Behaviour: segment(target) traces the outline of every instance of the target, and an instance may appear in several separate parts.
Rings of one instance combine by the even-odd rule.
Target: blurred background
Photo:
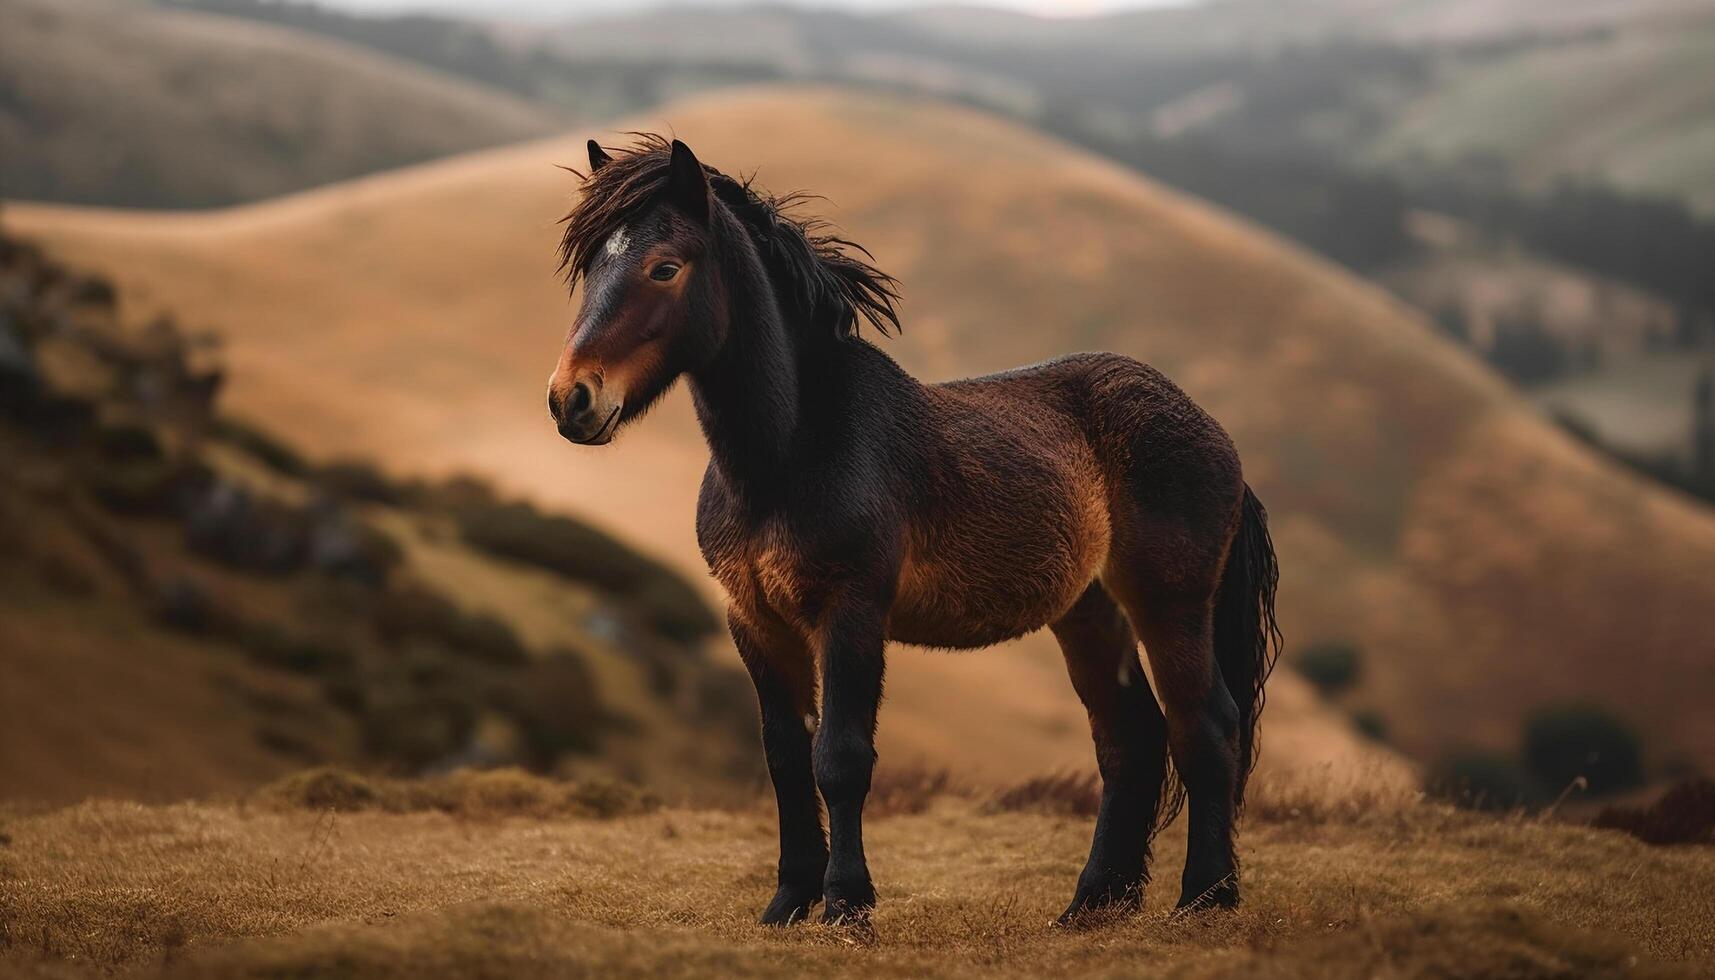
[[[1583,776],[1574,806],[1637,796],[1715,765],[1715,3],[1704,0],[1210,0],[1182,3],[705,5],[259,0],[0,0],[0,581],[0,794],[13,801],[229,793],[314,764],[405,774],[502,765],[639,780],[671,799],[749,798],[764,786],[751,695],[694,544],[693,507],[706,452],[682,391],[605,451],[565,445],[541,398],[574,305],[555,276],[557,221],[575,198],[586,137],[621,146],[632,129],[676,133],[708,163],[776,192],[800,190],[903,283],[905,333],[887,349],[926,381],[983,373],[1083,348],[1121,351],[1159,366],[1227,425],[1274,520],[1287,644],[1264,720],[1264,771],[1321,771],[1414,785],[1477,807],[1548,802]],[[1038,635],[986,653],[893,652],[881,729],[882,766],[995,785],[1092,767],[1088,731],[1051,639]]]

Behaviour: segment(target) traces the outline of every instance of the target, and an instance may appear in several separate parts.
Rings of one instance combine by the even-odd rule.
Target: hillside
[[[1463,744],[1511,749],[1523,716],[1544,703],[1597,699],[1644,733],[1653,763],[1715,764],[1708,610],[1715,599],[1715,520],[1619,471],[1557,433],[1504,385],[1393,300],[1251,227],[1061,144],[989,117],[938,105],[819,90],[760,90],[689,102],[615,128],[672,128],[717,167],[758,172],[763,186],[826,194],[826,212],[903,282],[905,333],[890,349],[927,379],[958,377],[1086,348],[1114,348],[1157,364],[1228,425],[1272,514],[1283,562],[1282,615],[1292,657],[1312,643],[1349,641],[1362,651],[1361,678],[1340,709],[1373,713],[1394,743],[1425,760]],[[234,404],[324,453],[372,453],[394,468],[432,473],[471,468],[541,501],[589,515],[693,571],[692,507],[705,452],[682,392],[609,450],[572,449],[558,441],[540,403],[571,306],[553,279],[555,225],[577,183],[552,165],[580,161],[582,136],[470,156],[260,205],[193,217],[18,206],[8,212],[15,227],[116,276],[129,303],[178,310],[191,324],[219,324],[229,335]],[[954,656],[905,650],[891,659],[882,753],[951,762],[992,777],[1088,763],[1087,729],[1050,643],[1039,637],[996,652]],[[1355,751],[1289,669],[1278,672],[1264,764],[1301,765]]]
[[[1240,845],[1249,880],[1246,904],[1233,913],[1170,917],[1171,888],[1152,888],[1143,914],[1081,930],[1049,925],[1088,844],[1087,819],[1053,812],[1008,812],[978,798],[930,797],[865,822],[881,897],[872,936],[814,925],[765,930],[750,919],[772,888],[773,816],[759,807],[725,811],[621,809],[612,820],[591,819],[589,807],[559,803],[558,788],[503,774],[423,789],[427,804],[386,805],[341,782],[343,794],[305,794],[300,780],[232,802],[156,807],[102,800],[41,814],[0,813],[0,972],[19,977],[414,977],[999,976],[1350,977],[1646,977],[1706,975],[1715,965],[1715,853],[1706,847],[1650,848],[1617,833],[1378,799],[1315,804],[1257,794]],[[1182,853],[1183,834],[1171,830],[1160,843],[1163,856]]]
[[[558,127],[557,113],[509,95],[308,34],[211,16],[166,10],[138,0],[0,0],[0,186],[6,197],[142,206],[203,207],[250,200],[467,150],[544,134]]]
[[[0,234],[0,684],[0,804],[68,802],[103,793],[153,801],[237,790],[314,762],[409,774],[465,766],[515,765],[553,774],[646,780],[673,798],[729,798],[759,772],[748,680],[701,649],[718,621],[683,578],[584,524],[502,499],[471,478],[431,483],[392,481],[358,459],[312,465],[289,445],[221,410],[222,372],[210,337],[188,335],[167,318],[129,323],[116,315],[113,287]]]
[[[1422,167],[1427,160],[1445,167],[1475,158],[1500,165],[1526,186],[1539,190],[1564,177],[1606,181],[1627,191],[1685,200],[1704,215],[1715,213],[1715,171],[1710,166],[1710,147],[1715,139],[1715,88],[1708,66],[1715,55],[1715,17],[1706,6],[1700,16],[1634,25],[1476,62],[1445,73],[1445,79],[1405,106],[1379,136],[1370,152],[1378,161]]]

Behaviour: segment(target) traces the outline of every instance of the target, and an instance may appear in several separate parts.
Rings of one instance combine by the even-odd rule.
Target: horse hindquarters
[[[1238,902],[1234,825],[1252,747],[1249,733],[1261,674],[1252,655],[1255,645],[1235,635],[1246,627],[1241,594],[1250,592],[1254,623],[1258,580],[1269,578],[1255,553],[1266,541],[1266,531],[1256,532],[1260,514],[1245,486],[1235,448],[1219,425],[1162,375],[1130,359],[1109,356],[1089,364],[1090,437],[1107,467],[1114,542],[1102,581],[1125,610],[1146,651],[1167,726],[1170,754],[1186,792],[1189,813],[1188,846],[1179,905],[1232,905]]]

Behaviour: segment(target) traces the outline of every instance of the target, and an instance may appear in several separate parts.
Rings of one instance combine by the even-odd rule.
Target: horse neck
[[[713,461],[731,488],[753,503],[766,507],[793,472],[793,455],[814,439],[823,413],[813,410],[806,385],[825,386],[840,383],[845,366],[839,343],[829,330],[819,332],[811,325],[812,313],[786,298],[793,292],[772,280],[752,249],[742,249],[725,272],[730,309],[730,339],[710,363],[689,376],[697,414],[711,451]]]

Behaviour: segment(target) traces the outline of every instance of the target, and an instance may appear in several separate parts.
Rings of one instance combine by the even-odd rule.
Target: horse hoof
[[[1176,904],[1175,915],[1186,915],[1209,910],[1228,910],[1236,908],[1240,902],[1239,892],[1236,880],[1231,875],[1201,889],[1195,890],[1188,886],[1183,891]]]
[[[759,919],[759,923],[767,926],[784,927],[808,920],[812,907],[822,897],[818,894],[810,895],[799,894],[782,889],[778,891]]]
[[[1141,886],[1134,886],[1111,890],[1093,890],[1087,894],[1082,889],[1056,921],[1057,926],[1073,928],[1084,928],[1105,925],[1141,909]]]
[[[824,909],[822,921],[826,927],[837,930],[839,937],[850,944],[863,946],[872,945],[876,940],[876,934],[871,918],[873,907],[869,905],[856,905],[838,900],[828,902]]]
[[[822,918],[823,923],[830,926],[853,927],[868,927],[873,909],[873,901],[865,903],[835,898],[829,900],[825,905]]]

